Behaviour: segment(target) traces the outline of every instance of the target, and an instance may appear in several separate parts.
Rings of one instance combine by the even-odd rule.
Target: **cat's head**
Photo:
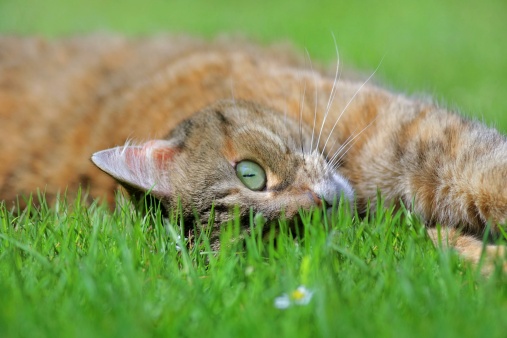
[[[215,222],[220,223],[230,219],[233,208],[237,205],[242,216],[248,215],[250,208],[264,216],[268,220],[275,220],[283,213],[289,219],[297,215],[299,208],[308,209],[314,206],[321,206],[323,199],[329,207],[340,195],[352,200],[353,192],[347,181],[337,173],[318,151],[310,152],[311,129],[279,112],[245,101],[222,101],[205,109],[179,124],[165,140],[153,140],[140,145],[128,145],[96,152],[91,159],[98,167],[132,190],[147,192],[159,199],[166,208],[177,207],[179,199],[185,216],[192,216],[197,212],[203,222],[207,222],[214,205]]]

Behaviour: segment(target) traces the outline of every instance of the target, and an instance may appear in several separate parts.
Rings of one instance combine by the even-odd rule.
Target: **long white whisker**
[[[302,123],[302,116],[304,107],[306,91],[306,81],[304,81],[303,91],[302,94],[300,102],[299,126],[300,141],[302,154],[303,156],[303,161],[304,159],[304,148],[303,141],[302,128],[303,130]]]
[[[375,118],[373,118],[371,122],[370,122],[356,134],[350,134],[352,135],[348,137],[346,142],[343,143],[335,153],[332,158],[336,158],[337,153],[338,154],[352,142],[353,142],[363,133],[376,121],[378,116],[375,116]]]
[[[339,77],[340,61],[338,48],[334,34],[332,34],[333,40],[335,45],[335,49],[337,57],[337,60],[334,80],[333,84],[328,101],[325,113],[321,125],[317,142],[315,149],[316,150],[318,149],[320,142],[320,140],[325,123],[328,115],[330,111],[330,108],[334,99],[336,90],[336,87]]]
[[[341,154],[346,154],[356,142],[353,138],[349,138],[346,144],[342,145],[335,153],[328,162],[329,166],[327,168],[327,172],[331,171],[335,171],[338,167],[337,162],[337,158],[339,155],[341,159]]]
[[[346,153],[350,150],[357,140],[359,136],[364,133],[364,131],[368,129],[377,119],[378,115],[362,129],[362,130],[351,138],[349,137],[348,141],[341,145],[340,147],[335,153],[329,162],[331,167],[333,167],[333,169],[336,169],[337,165]],[[338,160],[336,160],[336,159],[338,155],[339,157],[340,153],[342,153]]]
[[[309,61],[310,67],[314,80],[315,95],[314,114],[313,124],[312,129],[311,142],[310,147],[310,151],[312,151],[313,147],[314,138],[315,132],[316,121],[318,105],[318,94],[317,77],[313,67],[310,55],[307,49],[306,48],[306,53]]]
[[[357,139],[355,139],[348,147],[344,148],[342,148],[341,153],[342,153],[340,157],[334,159],[330,166],[334,172],[335,172],[340,165],[341,161],[348,152],[350,151],[357,141]]]
[[[344,141],[338,148],[336,151],[332,151],[335,146],[338,139],[336,139],[334,140],[332,145],[328,147],[330,149],[329,153],[333,153],[333,157],[332,155],[330,159],[329,157],[330,156],[326,154],[326,160],[327,160],[329,164],[333,158],[334,159],[337,152],[340,152],[344,147],[355,135],[357,128],[344,140]]]
[[[322,153],[326,147],[328,142],[334,131],[338,123],[345,112],[358,94],[362,89],[376,73],[381,65],[383,60],[382,58],[377,67],[374,71],[360,86],[349,100],[336,120],[333,126],[330,131],[322,149]]]

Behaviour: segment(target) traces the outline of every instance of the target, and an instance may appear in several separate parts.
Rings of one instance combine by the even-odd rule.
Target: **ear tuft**
[[[128,145],[108,149],[94,153],[91,158],[92,162],[103,171],[110,175],[121,183],[143,191],[148,191],[156,197],[162,197],[170,195],[173,189],[169,177],[169,172],[172,168],[175,156],[179,151],[178,147],[173,142],[165,140],[151,140],[139,146],[126,144]]]

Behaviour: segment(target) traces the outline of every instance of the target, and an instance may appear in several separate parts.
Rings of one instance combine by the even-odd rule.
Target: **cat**
[[[297,216],[298,210],[331,204],[341,197],[353,204],[360,213],[376,209],[379,190],[386,204],[404,205],[419,215],[427,227],[430,238],[438,245],[450,246],[474,263],[478,263],[484,250],[488,259],[504,255],[504,246],[483,245],[480,239],[490,221],[492,234],[499,234],[498,225],[507,222],[507,138],[497,131],[430,102],[411,98],[385,90],[366,81],[359,82],[340,79],[338,66],[334,74],[312,66],[296,53],[282,44],[267,47],[230,39],[218,39],[209,43],[195,38],[166,36],[133,39],[116,36],[93,35],[84,37],[50,40],[35,38],[0,37],[0,123],[2,161],[0,165],[0,198],[8,206],[24,203],[22,197],[41,188],[50,202],[63,190],[71,197],[80,186],[87,187],[90,197],[113,203],[117,181],[133,194],[148,192],[170,210],[180,200],[184,216],[192,218],[195,210],[201,219],[208,220],[213,204],[216,226],[229,219],[235,205],[243,216],[252,208],[268,220],[276,220],[282,213],[289,219]],[[443,226],[441,233],[436,227],[437,223]]]

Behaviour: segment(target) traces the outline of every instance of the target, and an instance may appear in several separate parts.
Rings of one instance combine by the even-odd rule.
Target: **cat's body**
[[[223,220],[234,202],[240,204],[244,210],[252,206],[273,219],[283,208],[291,217],[299,207],[310,207],[343,195],[354,200],[363,212],[369,200],[374,209],[379,189],[387,203],[403,203],[420,215],[430,228],[437,223],[481,236],[488,221],[505,224],[507,213],[507,139],[494,130],[428,103],[409,99],[368,84],[338,80],[332,75],[315,71],[282,49],[264,49],[247,44],[228,41],[209,43],[183,38],[160,38],[129,40],[116,37],[90,37],[49,42],[36,39],[0,38],[0,123],[2,161],[0,165],[0,198],[10,205],[18,194],[27,194],[41,187],[49,197],[68,188],[70,194],[81,184],[89,185],[91,197],[105,197],[112,202],[116,182],[92,165],[89,158],[94,152],[122,144],[127,140],[167,139],[95,154],[93,161],[102,169],[126,184],[142,190],[151,190],[170,207],[178,194],[189,209],[197,205],[201,216],[207,216],[212,202],[220,206],[216,219]],[[235,173],[236,166],[245,159],[259,163],[266,173],[267,181],[260,191],[245,190]],[[458,235],[452,229],[450,241],[464,254],[477,262],[482,244],[471,237]],[[227,178],[235,182],[230,186],[217,188],[217,182]],[[172,173],[148,175],[130,173],[151,170]],[[429,234],[437,241],[434,229]]]

